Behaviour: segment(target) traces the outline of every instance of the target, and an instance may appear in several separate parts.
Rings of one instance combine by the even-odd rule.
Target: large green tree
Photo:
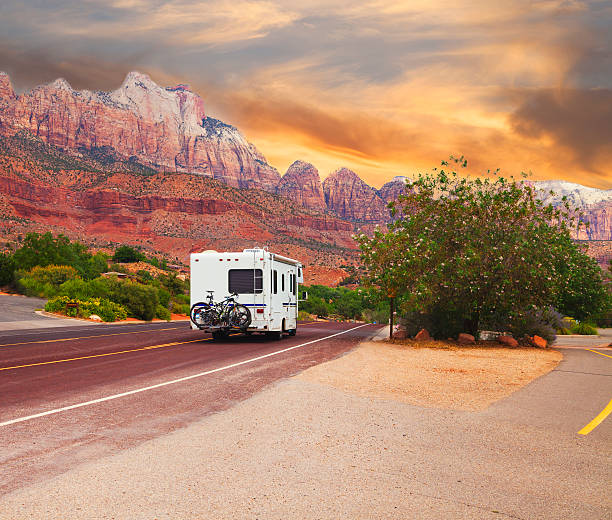
[[[381,292],[401,297],[403,311],[431,315],[438,321],[438,335],[455,333],[463,330],[476,334],[483,321],[515,320],[536,307],[564,304],[565,313],[573,303],[567,292],[579,292],[584,284],[593,286],[593,293],[602,294],[601,274],[592,268],[592,263],[570,238],[569,225],[573,220],[573,214],[566,202],[560,209],[542,202],[537,196],[536,190],[527,182],[503,178],[496,171],[483,178],[472,178],[459,175],[444,161],[442,167],[407,184],[406,190],[391,207],[396,218],[387,231],[378,230],[371,236],[361,234],[358,238],[369,284],[380,288]],[[601,303],[598,297],[587,297],[580,308],[595,310]],[[453,167],[468,165],[463,158],[451,158]]]

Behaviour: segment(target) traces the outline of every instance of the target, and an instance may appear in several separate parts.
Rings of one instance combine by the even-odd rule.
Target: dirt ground
[[[509,395],[539,377],[554,369],[563,357],[559,351],[530,348],[518,348],[514,349],[487,346],[432,348],[423,347],[416,344],[395,344],[380,341],[363,343],[360,347],[340,358],[311,368],[296,377],[304,380],[327,385],[360,396],[390,399],[424,407],[473,411],[482,410],[494,402]]]

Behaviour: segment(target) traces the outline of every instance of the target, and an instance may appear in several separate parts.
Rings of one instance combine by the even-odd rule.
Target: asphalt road
[[[247,398],[273,382],[313,365],[340,355],[377,331],[377,326],[352,324],[314,323],[301,325],[296,336],[277,341],[258,336],[236,336],[222,342],[212,342],[209,334],[190,330],[185,322],[114,326],[73,326],[67,328],[0,332],[0,487],[0,495],[64,472],[77,464],[119,451],[180,428]]]

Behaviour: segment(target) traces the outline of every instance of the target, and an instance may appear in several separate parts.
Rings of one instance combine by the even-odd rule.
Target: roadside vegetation
[[[478,337],[479,331],[488,330],[510,333],[516,338],[538,335],[551,342],[558,330],[592,331],[592,325],[610,310],[610,295],[605,286],[601,269],[571,237],[570,230],[582,225],[579,214],[567,204],[556,208],[539,200],[534,187],[522,180],[507,179],[492,171],[484,178],[461,177],[452,168],[468,166],[463,157],[442,163],[442,168],[420,176],[416,181],[407,184],[405,193],[390,205],[395,219],[387,231],[377,230],[371,237],[362,234],[357,237],[361,250],[366,284],[394,304],[409,336],[425,327],[434,337],[445,339],[465,332]],[[576,322],[568,328],[563,325],[563,316],[572,316]]]
[[[148,321],[154,318],[169,320],[172,313],[189,314],[189,281],[180,279],[174,272],[169,271],[165,260],[147,257],[140,251],[129,246],[119,246],[112,257],[102,252],[90,253],[84,244],[70,241],[67,237],[60,235],[30,233],[22,241],[20,246],[14,252],[0,254],[0,285],[8,286],[22,294],[50,299],[45,306],[47,311],[87,318],[94,314],[104,321],[115,321],[131,317]],[[157,274],[153,275],[148,270],[142,269],[134,273],[127,266],[136,262],[144,262],[156,267]],[[125,278],[118,277],[123,273],[127,274]]]
[[[302,286],[300,290],[308,292],[308,299],[299,303],[300,313],[300,319],[308,319],[312,316],[316,317],[343,320],[362,320],[379,323],[387,321],[389,310],[387,301],[380,298],[376,291],[364,288],[351,289],[344,287],[331,287],[320,285]]]

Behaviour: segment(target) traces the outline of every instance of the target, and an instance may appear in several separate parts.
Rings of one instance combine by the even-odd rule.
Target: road
[[[258,336],[236,336],[222,342],[212,342],[208,334],[190,330],[185,322],[114,326],[75,326],[58,329],[0,332],[0,447],[0,495],[64,472],[77,464],[119,451],[180,428],[247,398],[273,382],[316,364],[340,355],[378,330],[374,325],[315,323],[300,325],[297,336],[275,341]]]

